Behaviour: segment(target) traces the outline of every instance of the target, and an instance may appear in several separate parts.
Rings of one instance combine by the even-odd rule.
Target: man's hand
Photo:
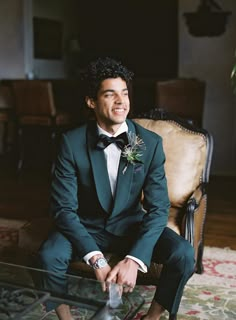
[[[98,269],[94,270],[95,274],[97,280],[101,282],[102,287],[103,291],[108,291],[108,287],[107,286],[108,284],[106,282],[107,276],[111,270],[111,268],[108,263],[106,266],[100,269]]]
[[[109,273],[106,279],[107,282],[114,282],[120,285],[124,285],[124,292],[132,292],[135,286],[137,278],[138,269],[139,265],[133,260],[128,258],[124,258],[126,259],[121,260]]]
[[[111,268],[108,263],[107,265],[101,268],[97,269],[94,270],[95,274],[97,280],[101,282],[102,287],[103,291],[105,291],[107,290],[106,281],[107,276],[111,270]],[[104,256],[100,254],[98,255],[94,255],[89,261],[91,265],[95,263],[96,260]]]

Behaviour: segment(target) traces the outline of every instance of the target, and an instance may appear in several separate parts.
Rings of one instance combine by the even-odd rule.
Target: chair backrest
[[[13,101],[12,97],[11,90],[8,85],[0,85],[0,109],[12,108],[13,106]]]
[[[163,139],[163,146],[166,158],[165,168],[171,205],[173,207],[180,208],[184,206],[187,200],[198,187],[202,183],[207,183],[209,178],[209,171],[211,159],[212,147],[211,135],[203,129],[190,128],[190,126],[186,127],[176,120],[158,119],[149,119],[144,117],[139,119],[135,118],[135,121],[144,127],[160,135]]]
[[[54,103],[52,87],[51,83],[46,81],[34,80],[18,80],[12,82],[12,87],[15,100],[15,110],[17,115],[20,116],[28,115],[31,116],[44,116],[53,117],[56,113],[56,109]]]
[[[156,84],[156,104],[158,107],[175,114],[186,119],[196,125],[202,127],[203,113],[204,109],[205,91],[206,83],[197,79],[192,79],[180,78],[166,81],[158,81]]]

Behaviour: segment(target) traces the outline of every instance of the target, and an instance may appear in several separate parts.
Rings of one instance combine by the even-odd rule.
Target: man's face
[[[130,103],[128,94],[128,90],[126,82],[120,78],[109,78],[102,81],[100,88],[98,92],[96,100],[89,98],[88,97],[87,102],[88,106],[94,110],[98,124],[105,130],[113,134],[118,130],[121,124],[125,121],[127,116],[130,109]]]

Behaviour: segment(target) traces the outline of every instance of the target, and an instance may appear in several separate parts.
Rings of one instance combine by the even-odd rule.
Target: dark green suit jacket
[[[119,167],[118,178],[115,196],[113,200],[108,176],[104,152],[96,148],[96,143],[98,136],[96,122],[92,121],[63,135],[60,150],[56,164],[52,186],[51,210],[58,230],[66,236],[81,256],[91,251],[99,249],[91,234],[104,230],[119,236],[131,234],[137,238],[134,245],[127,253],[142,260],[146,265],[150,265],[153,249],[167,223],[169,208],[169,203],[166,180],[164,169],[165,156],[164,156],[161,137],[154,133],[145,129],[131,120],[127,120],[128,130],[137,134],[144,142],[146,148],[143,152],[142,159],[143,163],[129,164],[125,173],[122,172],[126,164],[125,158],[121,157]],[[142,190],[144,194],[144,203],[142,207],[140,201]]]

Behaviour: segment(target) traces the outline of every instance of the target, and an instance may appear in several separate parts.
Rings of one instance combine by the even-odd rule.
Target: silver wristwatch
[[[106,266],[108,263],[105,257],[100,257],[102,258],[98,258],[92,265],[93,269],[100,269]]]

